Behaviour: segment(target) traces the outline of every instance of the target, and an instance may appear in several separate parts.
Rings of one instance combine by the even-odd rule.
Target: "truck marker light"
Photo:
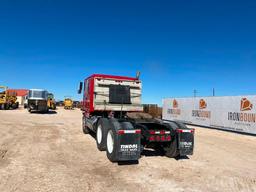
[[[169,134],[167,137],[166,135],[166,140],[169,141],[171,140],[171,136]]]
[[[149,141],[155,141],[155,137],[154,136],[150,136],[149,139]]]

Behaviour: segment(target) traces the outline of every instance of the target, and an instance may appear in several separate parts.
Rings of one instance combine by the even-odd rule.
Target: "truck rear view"
[[[83,124],[83,132],[86,134],[91,131],[96,133],[96,142],[97,146],[100,151],[105,151],[108,158],[111,162],[137,160],[139,159],[144,148],[151,148],[157,150],[161,150],[167,157],[174,157],[193,154],[194,136],[194,129],[188,129],[184,124],[177,122],[165,121],[153,118],[148,114],[143,113],[143,108],[141,104],[141,96],[142,84],[139,78],[128,77],[107,75],[95,74],[85,79],[84,83],[80,83],[79,93],[83,92],[83,100],[82,104],[83,116],[82,122]]]

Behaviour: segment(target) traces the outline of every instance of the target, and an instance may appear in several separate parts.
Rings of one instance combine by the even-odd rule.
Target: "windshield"
[[[3,92],[7,91],[6,90],[6,87],[2,87],[1,85],[0,89],[0,93]]]
[[[29,90],[29,95],[28,93],[29,97],[30,98],[38,98],[47,99],[47,91],[32,90]]]
[[[48,96],[48,98],[53,99],[54,97],[55,96],[51,93],[49,93]]]

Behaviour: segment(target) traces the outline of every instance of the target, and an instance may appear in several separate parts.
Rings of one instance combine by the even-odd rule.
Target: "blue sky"
[[[93,73],[101,73],[130,76],[135,76],[136,71],[140,70],[143,83],[143,103],[161,103],[162,98],[192,96],[195,88],[199,96],[211,96],[213,86],[216,91],[216,95],[228,95],[255,94],[256,46],[256,1],[246,1],[204,0],[200,1],[180,0],[152,1],[148,0],[88,1],[64,1],[45,0],[27,1],[1,0],[0,5],[0,84],[7,85],[12,88],[44,88],[55,93],[56,99],[62,99],[67,94],[78,100],[82,97],[76,94],[78,82]]]

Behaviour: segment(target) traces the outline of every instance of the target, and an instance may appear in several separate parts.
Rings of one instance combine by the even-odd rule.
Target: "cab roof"
[[[133,77],[119,76],[112,75],[100,74],[93,74],[87,78],[85,79],[94,78],[104,78],[109,79],[124,80],[128,80],[132,81],[139,80],[139,79]]]

